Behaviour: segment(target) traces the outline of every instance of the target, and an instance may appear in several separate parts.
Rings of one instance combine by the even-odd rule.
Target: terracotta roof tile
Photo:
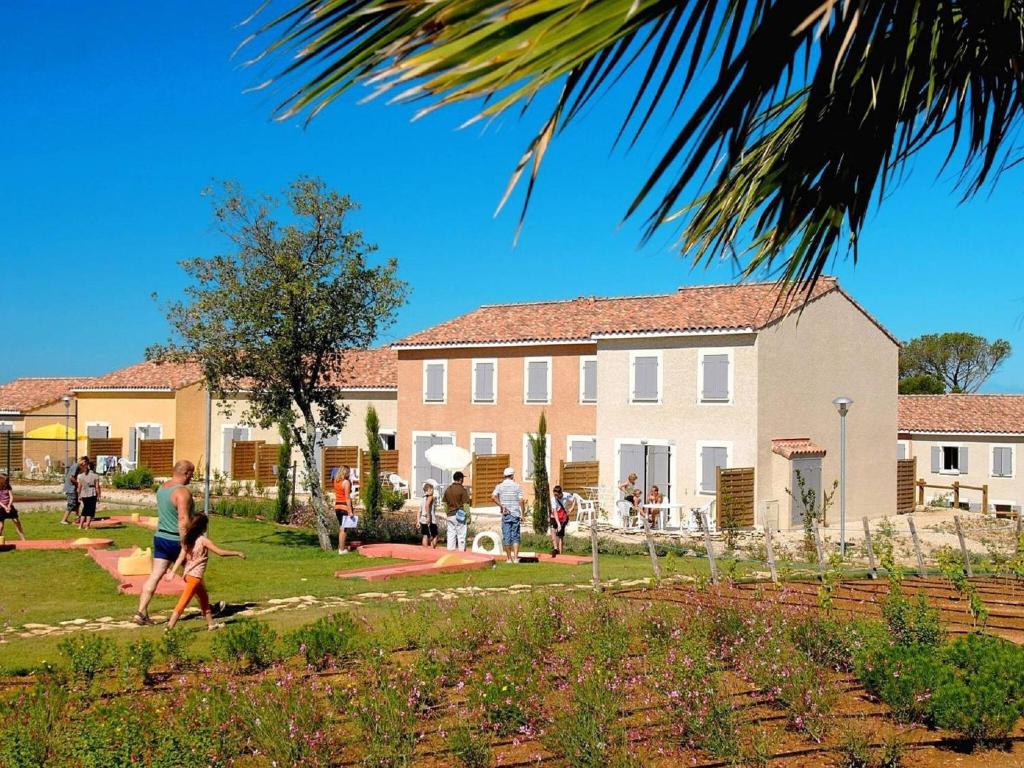
[[[198,382],[203,377],[200,368],[196,363],[160,363],[144,361],[95,378],[83,386],[75,387],[76,391],[105,390],[162,390],[173,391]]]
[[[812,457],[825,456],[827,452],[825,448],[812,442],[809,438],[782,438],[772,440],[772,448],[773,452],[787,459],[795,457]]]
[[[397,353],[389,348],[373,348],[364,350],[346,350],[342,356],[344,368],[341,383],[344,388],[357,389],[397,389],[398,383]]]
[[[71,394],[73,388],[87,382],[91,381],[91,377],[26,377],[19,378],[0,386],[0,413],[22,413],[57,401],[66,394]]]
[[[581,297],[569,300],[491,305],[485,305],[469,313],[403,338],[394,344],[395,348],[424,345],[429,346],[574,341],[590,340],[594,336],[643,333],[668,333],[714,331],[740,331],[760,329],[800,307],[801,301],[784,302],[776,283],[743,283],[739,284],[685,287],[669,294],[607,298]],[[808,300],[814,300],[839,288],[835,278],[826,277],[819,280]]]
[[[898,430],[904,432],[987,433],[1024,433],[1024,395],[996,394],[946,394],[942,395],[900,395],[898,399]]]

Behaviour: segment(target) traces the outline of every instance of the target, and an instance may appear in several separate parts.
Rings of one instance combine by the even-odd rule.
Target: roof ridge
[[[498,303],[481,305],[476,309],[507,307],[529,306],[559,304],[566,304],[578,301],[615,301],[650,298],[669,297],[676,295],[676,291],[665,293],[635,294],[612,296],[582,295],[570,298]],[[477,310],[471,310],[466,314],[470,314]]]

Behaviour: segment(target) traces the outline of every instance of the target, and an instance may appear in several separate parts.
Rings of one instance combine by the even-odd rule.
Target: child
[[[435,490],[433,483],[427,481],[423,486],[423,496],[418,520],[422,539],[422,546],[436,548],[438,537],[438,529],[436,509]]]
[[[182,542],[181,551],[176,561],[165,577],[168,581],[172,579],[177,568],[183,564],[183,575],[186,585],[178,602],[173,611],[167,626],[168,631],[173,628],[194,595],[198,597],[201,610],[207,621],[209,630],[214,629],[211,607],[205,587],[203,579],[210,551],[223,557],[237,557],[245,559],[244,552],[221,549],[205,536],[208,526],[208,517],[202,513],[197,513],[190,520]]]
[[[101,496],[101,486],[100,477],[95,470],[95,463],[90,461],[85,466],[76,479],[78,495],[82,503],[82,509],[79,526],[83,530],[89,529],[95,517],[97,504]]]
[[[18,512],[14,505],[14,498],[10,482],[8,476],[4,474],[0,474],[0,538],[3,534],[6,520],[12,519],[22,541],[26,539],[20,520]]]

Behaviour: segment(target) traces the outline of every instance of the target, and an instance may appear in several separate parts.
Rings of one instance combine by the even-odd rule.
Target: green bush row
[[[115,488],[122,489],[135,489],[140,490],[151,489],[154,484],[154,473],[147,467],[138,467],[126,472],[113,475],[112,483]]]

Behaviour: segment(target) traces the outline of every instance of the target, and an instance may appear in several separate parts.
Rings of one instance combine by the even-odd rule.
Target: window
[[[533,477],[533,455],[530,438],[531,434],[524,434],[523,439],[523,479],[527,481],[532,481]],[[545,434],[545,464],[550,480],[551,456],[551,434]]]
[[[931,450],[931,469],[933,473],[942,474],[966,474],[968,470],[968,447],[952,445],[944,445],[942,446],[933,446]]]
[[[524,358],[524,402],[528,404],[550,404],[551,378],[551,357]]]
[[[1013,448],[1009,446],[993,446],[992,453],[992,463],[991,476],[996,477],[1013,477]]]
[[[473,361],[472,376],[472,399],[473,403],[492,404],[496,403],[496,371],[497,363],[496,359],[478,359]]]
[[[378,437],[383,450],[397,450],[397,435],[395,430],[390,429],[388,430],[378,430]]]
[[[661,381],[661,352],[652,353],[631,353],[630,357],[631,367],[631,403],[660,403]]]
[[[700,391],[700,402],[707,403],[731,403],[732,381],[732,355],[731,351],[700,352],[700,369],[698,374]]]
[[[897,442],[897,459],[902,460],[907,458],[907,444],[903,442]]]
[[[669,441],[650,441],[633,438],[615,440],[617,460],[616,483],[627,479],[630,474],[637,474],[636,487],[642,489],[645,498],[650,492],[655,484],[664,498],[668,501],[672,500],[674,468],[674,445]]]
[[[13,432],[14,430],[14,423],[6,421],[0,421],[0,433]]]
[[[588,461],[597,461],[596,448],[596,437],[590,436],[569,435],[567,438],[567,459],[569,462]]]
[[[580,357],[580,388],[579,395],[580,403],[597,403],[597,356]]]
[[[449,485],[452,481],[452,471],[442,470],[434,466],[427,460],[426,455],[427,450],[436,445],[455,445],[455,432],[426,432],[414,431],[412,435],[413,443],[413,476],[410,491],[414,497],[422,497],[424,483],[429,479],[443,487]]]
[[[138,455],[138,444],[144,440],[153,440],[160,439],[162,435],[162,428],[160,424],[150,423],[137,423],[134,427],[130,428],[128,441],[129,445],[129,461],[137,461]]]
[[[727,443],[717,443],[707,442],[698,444],[698,476],[699,492],[703,494],[717,494],[717,468],[724,468],[729,466],[730,462],[731,446]]]
[[[423,368],[423,403],[446,403],[446,397],[447,361],[424,361]]]
[[[492,455],[496,453],[496,433],[471,433],[470,440],[470,448],[472,453],[479,455]]]
[[[86,434],[87,438],[108,438],[110,435],[110,424],[103,422],[88,422],[86,425]]]
[[[234,442],[249,440],[249,429],[245,427],[241,427],[232,425],[222,425],[222,471],[227,475],[233,475],[232,461],[233,453],[233,446]]]

